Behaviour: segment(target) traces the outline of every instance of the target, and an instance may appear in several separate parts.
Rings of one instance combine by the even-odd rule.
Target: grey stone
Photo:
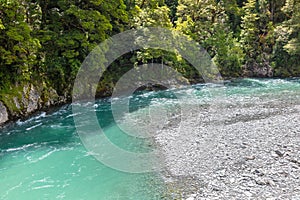
[[[0,124],[2,124],[8,121],[9,117],[8,119],[8,114],[7,110],[5,106],[1,101],[0,103]]]
[[[220,105],[215,105],[209,108],[209,113],[204,107],[196,108],[195,104],[190,105],[188,112],[172,118],[160,132],[155,137],[159,149],[165,156],[166,167],[173,178],[195,176],[195,180],[207,183],[198,188],[196,199],[246,199],[250,198],[257,199],[290,199],[296,195],[295,187],[300,185],[299,170],[300,156],[299,152],[300,146],[299,132],[300,116],[299,111],[300,99],[296,96],[292,104],[290,97],[283,96],[273,99],[267,98],[241,98],[235,97]],[[187,190],[191,185],[186,185]],[[281,172],[290,172],[285,174]]]
[[[35,89],[32,85],[27,89],[29,89],[28,94],[27,102],[27,107],[26,112],[28,113],[32,113],[32,112],[37,110],[39,108],[40,96],[40,95],[36,88]]]

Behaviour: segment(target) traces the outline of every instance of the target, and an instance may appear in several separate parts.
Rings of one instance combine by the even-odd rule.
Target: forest
[[[95,46],[111,36],[124,31],[144,27],[162,27],[181,32],[200,44],[209,54],[219,69],[224,78],[245,77],[291,77],[300,76],[300,0],[201,0],[115,0],[111,1],[97,0],[59,0],[55,1],[43,0],[0,0],[0,90],[2,94],[16,87],[28,82],[55,89],[58,94],[70,93],[74,80],[83,60]],[[198,82],[202,80],[190,64],[173,53],[150,49],[143,49],[124,55],[112,64],[101,81],[99,88],[99,94],[109,91],[121,75],[137,64],[156,62],[163,62],[174,68],[192,82]]]

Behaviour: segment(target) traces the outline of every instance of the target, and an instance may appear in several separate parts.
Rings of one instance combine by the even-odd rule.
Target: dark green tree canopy
[[[179,31],[197,42],[206,49],[219,68],[224,77],[249,76],[300,76],[300,0],[285,0],[281,1],[271,0],[134,0],[116,0],[112,1],[96,0],[59,0],[55,1],[41,0],[0,0],[0,91],[25,82],[39,81],[54,88],[61,94],[70,93],[74,79],[83,60],[96,45],[113,35],[129,29],[156,26]],[[112,66],[102,81],[103,91],[112,86],[122,74],[130,68],[140,64],[152,62],[166,63],[191,80],[196,80],[195,70],[178,54],[154,49],[143,49],[125,55],[117,60]]]

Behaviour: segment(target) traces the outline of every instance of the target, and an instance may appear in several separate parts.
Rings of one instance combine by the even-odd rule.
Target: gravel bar
[[[173,114],[161,131],[155,136],[155,140],[164,156],[166,169],[164,173],[164,179],[169,188],[169,194],[167,199],[185,199],[189,200],[202,199],[266,199],[270,200],[283,199],[300,199],[300,99],[296,96],[264,96],[259,95],[250,97],[234,96],[225,98],[217,103],[207,104],[187,103],[183,108],[188,112],[180,112]]]

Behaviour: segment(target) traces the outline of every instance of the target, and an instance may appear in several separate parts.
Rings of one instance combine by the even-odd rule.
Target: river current
[[[66,105],[47,112],[41,112],[28,119],[9,124],[0,130],[0,199],[14,200],[19,199],[25,200],[40,199],[95,199],[99,200],[114,199],[163,199],[165,188],[161,174],[157,172],[137,174],[117,171],[104,165],[93,157],[84,147],[76,131],[74,123],[72,110],[70,105]],[[299,101],[300,93],[300,79],[240,79],[234,81],[226,82],[222,88],[226,97],[243,99],[248,102],[255,101],[259,98],[267,98],[271,100],[285,99],[285,102],[292,101]],[[130,98],[130,110],[133,114],[149,105],[177,103],[176,93],[187,99],[195,98],[200,103],[207,104],[212,97],[210,84],[198,84],[188,88],[159,91],[140,91],[131,96],[125,98]],[[104,129],[104,133],[111,141],[122,148],[134,151],[151,151],[152,146],[143,140],[132,137],[121,133],[113,118],[110,105],[111,99],[107,98],[95,101],[94,107],[100,124]]]

